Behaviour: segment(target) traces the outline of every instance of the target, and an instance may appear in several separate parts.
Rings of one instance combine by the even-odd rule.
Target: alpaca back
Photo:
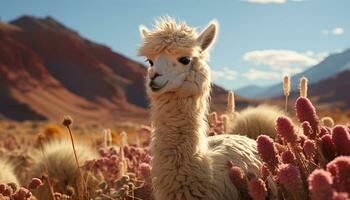
[[[54,186],[54,190],[58,192],[65,193],[67,189],[67,186],[72,186],[77,192],[77,185],[79,182],[79,175],[74,157],[73,151],[70,140],[57,140],[51,142],[44,145],[44,150],[48,163],[48,170],[51,181],[55,183]],[[78,143],[75,144],[78,160],[81,167],[86,160],[96,158],[97,154],[92,148],[84,144]],[[45,169],[45,160],[41,152],[37,152],[35,158],[35,163],[32,169],[32,177],[41,177]],[[41,187],[35,195],[40,199],[46,199],[50,196],[47,187]]]
[[[0,160],[0,183],[9,183],[11,182],[16,184],[17,186],[19,183],[19,182],[14,172],[14,168],[11,163],[5,160],[1,159]]]
[[[260,105],[256,107],[249,107],[236,114],[232,120],[228,122],[228,133],[233,134],[245,135],[252,139],[256,139],[259,135],[263,134],[268,135],[273,138],[275,138],[276,134],[275,126],[275,122],[278,117],[284,114],[282,110],[276,106],[266,105]]]

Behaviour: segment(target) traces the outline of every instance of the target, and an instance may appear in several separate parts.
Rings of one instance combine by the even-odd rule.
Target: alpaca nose
[[[160,74],[156,73],[154,73],[153,76],[150,77],[151,81],[152,81],[159,76],[162,76]]]
[[[147,71],[147,74],[150,79],[152,79],[153,76],[154,78],[155,72],[155,71],[153,67],[149,67]]]

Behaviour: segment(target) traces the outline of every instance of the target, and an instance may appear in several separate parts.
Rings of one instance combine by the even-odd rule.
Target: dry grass
[[[53,153],[46,147],[59,139],[69,141],[69,135],[63,126],[56,122],[41,122],[33,121],[19,122],[0,120],[0,160],[9,160],[11,181],[26,187],[33,176],[40,178],[40,173],[34,174],[30,173],[35,165],[39,163],[41,159],[37,157],[35,152],[41,152],[36,140],[39,134],[43,136],[44,150],[50,158],[57,157],[58,153]],[[105,145],[105,137],[104,129],[109,128],[113,139],[110,147],[118,149],[121,142],[121,138],[120,133],[124,131],[128,134],[127,140],[130,147],[137,146],[147,148],[150,138],[150,132],[146,131],[140,134],[141,124],[126,122],[120,123],[99,123],[75,124],[71,128],[74,135],[75,142],[86,146],[93,151],[97,152],[99,148],[105,147],[108,152],[109,147]],[[89,185],[89,190],[91,195],[106,195],[113,196],[122,191],[125,199],[140,199],[150,199],[150,185],[141,180],[140,181],[141,173],[137,167],[142,163],[132,164],[131,160],[137,155],[139,151],[145,151],[141,149],[134,152],[127,151],[129,159],[127,168],[128,172],[133,172],[127,176],[136,177],[126,183],[131,185],[125,191],[123,186],[118,185],[118,189],[113,189],[113,184],[110,180],[106,182],[107,186],[103,186],[105,178],[110,176],[110,171],[94,171],[95,169],[86,174],[85,171],[83,176],[90,184],[93,183],[93,186]],[[77,187],[66,187],[65,181],[53,176],[53,187],[55,192],[61,192],[60,200],[72,198],[79,199],[76,194]],[[335,120],[336,125],[340,123],[345,124],[349,121],[350,115],[350,110],[344,112],[339,109],[331,111],[322,111],[318,112],[320,117],[324,117],[328,116]],[[56,148],[57,152],[65,152],[70,155],[57,162],[67,164],[68,160],[72,161],[70,166],[72,169],[72,177],[78,176],[75,163],[71,144],[68,145],[61,145]],[[119,155],[119,150],[113,150],[116,154],[110,154],[109,157],[101,157],[93,162],[104,162],[105,159],[114,160],[113,155]],[[0,176],[2,182],[8,182],[9,181]],[[115,180],[118,181],[121,176],[117,174]],[[84,165],[84,160],[81,160],[79,166]],[[33,191],[34,194],[39,195],[40,193]],[[49,164],[49,173],[52,168]],[[118,197],[113,199],[123,199]],[[136,159],[142,159],[137,156]],[[59,166],[63,165],[55,163]],[[63,146],[68,148],[63,149]]]
[[[85,199],[87,198],[77,196],[79,181],[79,175],[74,157],[73,150],[69,140],[70,136],[64,126],[54,122],[38,122],[32,121],[20,122],[0,120],[0,163],[3,173],[0,173],[0,183],[5,183],[12,182],[19,186],[27,186],[32,177],[42,178],[45,185],[48,184],[47,178],[49,178],[55,193],[60,192],[60,200],[72,198],[75,199]],[[121,140],[120,133],[124,131],[128,134],[128,145],[136,145],[141,146],[149,143],[150,133],[146,131],[139,135],[139,130],[144,126],[128,122],[122,123],[118,123],[78,124],[70,127],[75,141],[76,159],[79,159],[79,169],[83,167],[87,159],[92,159],[97,158],[98,149],[102,147],[105,138],[104,131],[106,128],[110,129],[112,137],[112,141],[106,148],[110,145],[114,146],[119,145]],[[89,193],[95,195],[95,191],[100,183],[95,181],[98,179],[103,180],[99,175],[95,176],[87,175],[85,170],[80,177],[84,177],[84,180],[87,181]],[[31,191],[40,199],[50,199],[49,187],[43,186],[36,191]],[[144,191],[143,186],[136,182],[137,188],[132,189],[133,195],[143,195]],[[38,137],[43,144],[42,151],[38,142]],[[45,170],[44,154],[47,161],[47,170]],[[137,172],[138,169],[134,167],[132,171]],[[127,167],[129,172],[131,160]],[[57,141],[67,141],[62,143]],[[129,156],[131,152],[127,152]],[[90,185],[94,182],[94,186]],[[0,199],[2,198],[0,193]]]

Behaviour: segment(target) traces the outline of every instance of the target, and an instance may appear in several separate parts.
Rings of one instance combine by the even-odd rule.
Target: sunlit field
[[[0,1],[0,200],[350,200],[350,34],[349,13],[350,1],[306,0],[236,0],[224,2],[183,0],[175,1],[85,1],[81,0],[37,1]]]
[[[1,180],[0,191],[2,199],[50,199],[79,199],[83,198],[102,199],[152,199],[152,182],[150,178],[150,163],[152,158],[149,153],[149,146],[151,139],[151,127],[138,123],[76,124],[70,116],[62,116],[62,122],[53,123],[34,121],[18,122],[6,120],[1,121]],[[345,124],[336,124],[331,117],[321,117],[310,100],[304,97],[300,97],[294,102],[288,102],[295,106],[296,117],[293,110],[277,118],[276,125],[276,132],[250,136],[256,138],[258,153],[264,164],[260,168],[263,177],[256,177],[252,174],[247,174],[240,168],[234,165],[231,161],[227,161],[227,170],[232,183],[244,191],[241,198],[246,199],[282,198],[289,199],[326,199],[346,197],[349,192],[347,173],[350,167],[349,151],[350,143],[349,127]],[[208,115],[208,137],[235,132],[235,129],[244,131],[245,128],[232,127],[235,120],[241,120],[240,115],[245,109],[236,112],[233,93],[229,93],[228,98],[227,110],[221,113],[213,112]],[[279,184],[271,186],[271,180]],[[77,156],[79,168],[76,163],[75,156]],[[73,140],[71,140],[69,130],[72,134]],[[71,143],[74,143],[75,152]]]

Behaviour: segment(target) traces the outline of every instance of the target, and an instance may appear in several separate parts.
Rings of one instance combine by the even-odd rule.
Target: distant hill
[[[310,84],[316,83],[331,77],[336,74],[342,71],[350,68],[350,49],[343,52],[330,55],[325,60],[303,72],[302,72],[291,77],[291,85],[292,89],[297,90],[298,88],[299,80],[302,76],[306,76],[309,80]],[[280,96],[282,93],[282,83],[280,83],[275,85],[267,87],[255,88],[254,91],[249,91],[247,94],[243,89],[239,94],[243,96],[255,98],[270,98]]]
[[[266,88],[265,87],[261,87],[256,85],[249,85],[244,87],[243,87],[236,90],[234,91],[239,95],[241,95],[248,98],[253,98],[255,97],[257,92],[262,90]]]
[[[318,104],[323,106],[321,107],[326,107],[327,110],[337,108],[345,110],[350,108],[350,92],[348,92],[350,87],[350,70],[344,70],[326,79],[316,83],[309,85],[308,90],[308,96],[314,100],[312,101]],[[299,96],[299,92],[295,92],[291,94],[292,98]]]
[[[125,119],[132,120],[147,120],[148,113],[147,109],[148,103],[144,85],[144,77],[147,69],[141,64],[111,50],[110,48],[85,39],[72,29],[68,28],[51,17],[39,18],[28,16],[24,16],[8,23],[0,23],[0,118],[5,118],[17,120],[59,120],[65,114],[69,114],[79,121],[92,121]],[[218,86],[214,85],[212,95],[213,106],[217,108],[224,108],[227,91]],[[248,105],[249,100],[237,97],[238,105]]]

